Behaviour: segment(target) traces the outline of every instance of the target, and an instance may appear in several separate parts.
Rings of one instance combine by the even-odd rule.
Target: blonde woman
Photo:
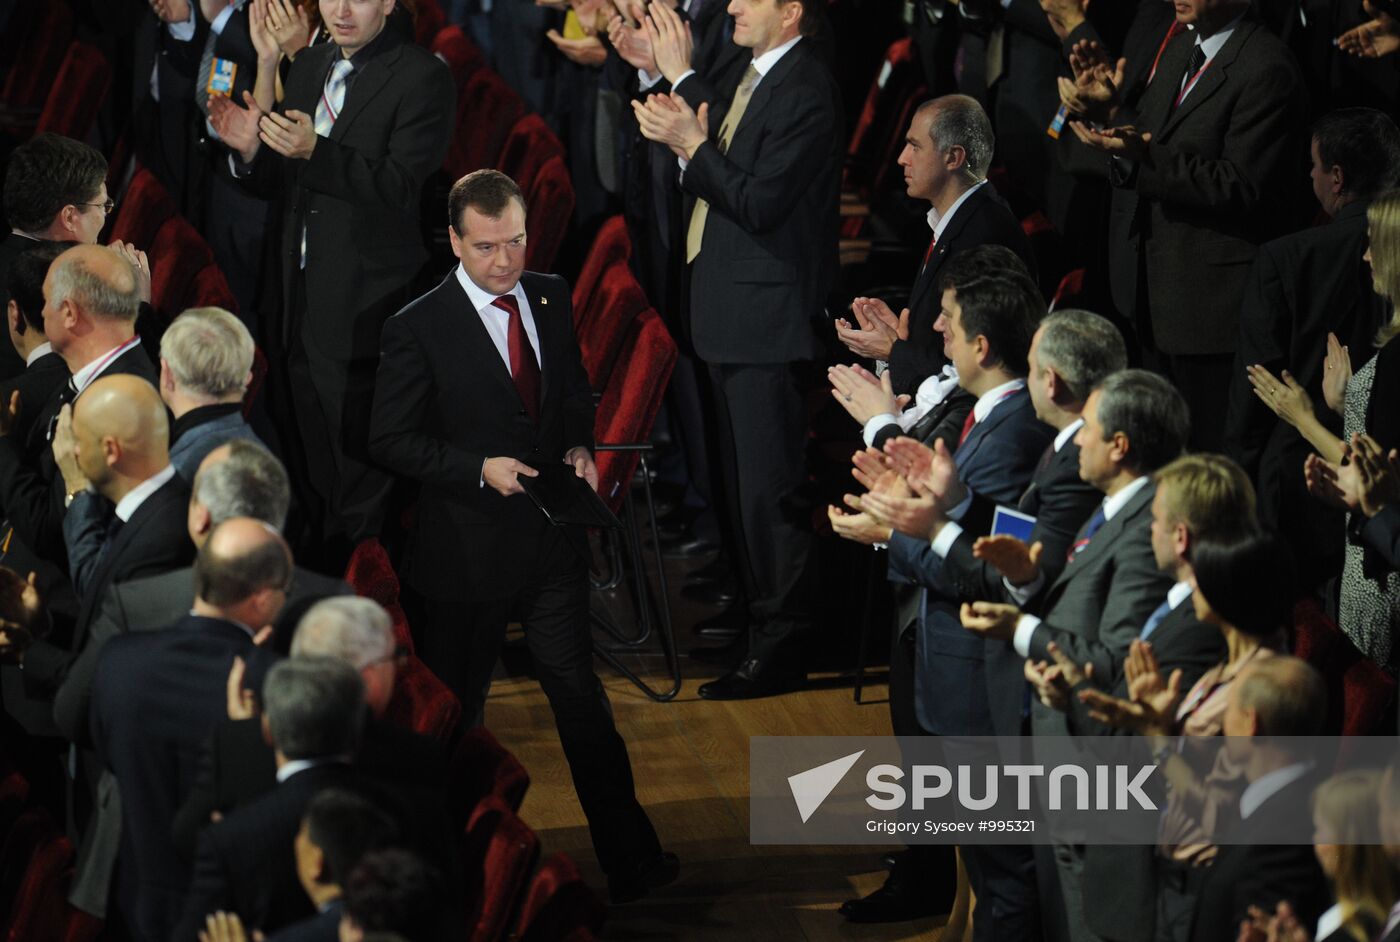
[[[1400,445],[1400,344],[1394,340],[1400,333],[1400,316],[1395,306],[1400,299],[1400,191],[1391,191],[1378,197],[1368,209],[1369,248],[1363,257],[1371,266],[1374,291],[1392,303],[1392,317],[1377,333],[1374,352],[1353,375],[1349,351],[1330,334],[1324,366],[1323,392],[1327,407],[1343,417],[1343,438],[1333,435],[1320,420],[1308,393],[1285,371],[1280,380],[1258,365],[1247,368],[1256,394],[1280,418],[1294,427],[1316,450],[1321,459],[1335,466],[1343,460],[1351,436],[1362,431],[1372,435],[1384,451]],[[1393,668],[1397,660],[1393,636],[1400,623],[1400,574],[1369,563],[1363,547],[1350,540],[1345,550],[1338,619],[1339,625],[1363,654],[1384,667]]]

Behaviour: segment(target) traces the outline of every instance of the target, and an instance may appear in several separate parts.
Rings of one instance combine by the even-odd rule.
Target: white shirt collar
[[[1017,378],[1002,384],[992,389],[980,396],[974,405],[973,410],[975,421],[979,423],[986,420],[999,402],[1014,392],[1024,388],[1025,380]]]
[[[986,185],[988,181],[984,179],[971,187],[958,197],[945,213],[940,215],[936,207],[931,207],[927,215],[928,224],[932,230],[935,241],[940,238],[957,211],[974,192]]]
[[[46,341],[36,347],[31,351],[26,359],[26,367],[31,365],[42,357],[52,352],[52,347],[50,343]]]
[[[479,287],[469,276],[460,264],[455,269],[457,278],[476,310],[481,310],[492,305],[497,298],[504,296],[490,293]],[[526,302],[526,297],[518,280],[510,294],[520,302]]]
[[[145,500],[176,475],[174,466],[168,464],[164,469],[132,488],[116,505],[115,512],[117,517],[125,523],[129,521],[132,516]]]
[[[333,764],[349,764],[349,756],[332,756],[319,758],[294,760],[289,760],[277,770],[276,777],[278,784],[283,783],[296,774],[315,767]]]
[[[1262,776],[1249,784],[1241,794],[1239,809],[1242,820],[1247,819],[1271,797],[1306,774],[1312,766],[1310,762],[1300,762],[1277,769]]]
[[[1343,921],[1342,905],[1338,902],[1322,913],[1318,920],[1314,940],[1324,940],[1341,928]]]
[[[102,355],[95,358],[72,375],[72,382],[76,391],[80,394],[113,362],[123,354],[140,343],[140,335],[134,335],[131,339]]]
[[[1105,497],[1102,506],[1106,520],[1110,520],[1144,487],[1152,480],[1149,476],[1142,476],[1131,482],[1111,497]]]
[[[220,36],[231,16],[243,5],[243,0],[235,0],[235,2],[229,3],[214,19],[210,24],[210,32],[216,36]]]
[[[803,38],[799,35],[785,43],[756,57],[752,61],[752,65],[759,75],[759,82],[789,50],[793,48]],[[754,83],[756,88],[759,83]]]
[[[1063,429],[1055,436],[1053,443],[1055,452],[1058,453],[1073,437],[1084,424],[1084,420],[1080,417]]]
[[[1174,610],[1185,601],[1190,598],[1193,592],[1191,584],[1187,581],[1179,581],[1172,586],[1167,595],[1167,601],[1170,609]]]
[[[1198,34],[1195,38],[1195,44],[1201,47],[1208,61],[1214,58],[1220,51],[1229,39],[1243,18],[1242,14],[1222,29],[1208,38],[1202,39]]]

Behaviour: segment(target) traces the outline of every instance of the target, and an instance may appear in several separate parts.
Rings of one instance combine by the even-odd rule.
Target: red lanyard
[[[1186,80],[1176,98],[1174,107],[1179,107],[1181,103],[1187,95],[1194,87],[1213,60],[1213,56],[1212,59],[1208,59],[1202,65],[1200,69]]]
[[[1174,38],[1185,29],[1174,18],[1166,34],[1163,39],[1156,54],[1148,79],[1149,85],[1155,76],[1159,62],[1167,47]]]
[[[110,352],[100,360],[90,374],[90,382],[101,374],[102,370],[116,358],[136,345],[140,343],[140,336],[136,334],[133,338]]]

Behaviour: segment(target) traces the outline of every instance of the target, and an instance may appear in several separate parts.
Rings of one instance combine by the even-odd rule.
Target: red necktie
[[[959,447],[965,442],[976,423],[975,411],[969,411],[964,424],[958,443]]]
[[[524,406],[533,420],[538,421],[540,392],[540,370],[535,354],[525,330],[517,299],[512,295],[505,295],[495,299],[491,304],[508,312],[508,349],[511,375]]]
[[[923,266],[926,267],[930,260],[936,246],[936,235],[931,240],[924,257]]]

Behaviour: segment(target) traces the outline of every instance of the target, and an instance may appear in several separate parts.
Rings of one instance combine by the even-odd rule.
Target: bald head
[[[251,603],[272,607],[271,612],[254,621],[238,619],[257,628],[270,621],[282,604],[284,594],[291,580],[293,564],[290,549],[280,534],[265,522],[246,517],[235,517],[217,525],[199,550],[194,569],[196,597],[203,603],[227,614]]]
[[[72,247],[59,256],[51,266],[46,300],[54,307],[66,302],[79,308],[91,317],[135,321],[139,307],[138,284],[135,269],[122,253],[111,247],[85,244]]]
[[[1229,707],[1250,718],[1250,735],[1281,737],[1319,736],[1323,734],[1327,707],[1326,687],[1316,669],[1300,658],[1288,656],[1275,656],[1253,663],[1240,672],[1232,686]]]
[[[168,464],[168,422],[165,407],[155,388],[141,377],[123,374],[96,379],[75,401],[72,416],[75,452],[80,470],[103,495],[115,501],[136,485],[159,472]]]

